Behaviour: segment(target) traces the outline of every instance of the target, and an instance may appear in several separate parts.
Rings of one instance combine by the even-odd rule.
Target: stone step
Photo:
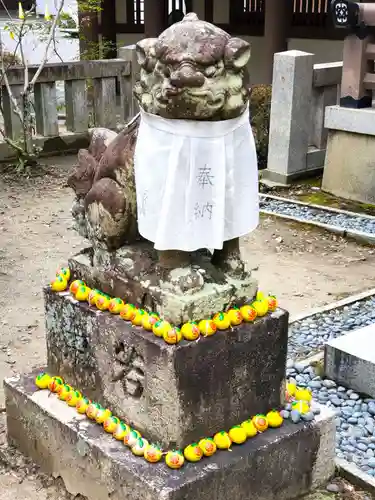
[[[325,374],[331,379],[342,385],[375,398],[375,323],[374,324],[361,328],[339,337],[328,342],[325,347]]]
[[[321,485],[334,473],[334,451],[335,429],[333,412],[324,408],[314,422],[296,425],[288,421],[279,429],[268,431],[240,446],[233,446],[233,451],[219,451],[212,457],[195,464],[187,463],[182,469],[175,471],[168,469],[164,462],[149,464],[142,458],[136,457],[122,444],[104,432],[102,428],[88,420],[47,391],[36,391],[34,384],[35,373],[27,376],[12,378],[5,381],[8,435],[9,442],[31,457],[46,472],[62,478],[68,491],[74,495],[82,494],[89,500],[197,500],[226,500],[230,498],[245,500],[252,498],[259,500],[288,500],[304,494]]]

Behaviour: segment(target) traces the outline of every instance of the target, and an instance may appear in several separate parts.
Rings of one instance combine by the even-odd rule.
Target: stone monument
[[[83,280],[114,296],[126,296],[129,301],[154,310],[175,324],[208,316],[232,303],[245,303],[255,297],[256,283],[245,270],[239,251],[239,237],[253,230],[258,222],[257,172],[255,147],[247,111],[249,98],[247,64],[250,57],[250,45],[189,14],[184,21],[173,25],[157,39],[144,39],[136,47],[141,74],[134,91],[142,111],[142,123],[139,129],[139,119],[121,133],[106,147],[114,133],[95,131],[89,150],[79,153],[79,165],[68,181],[77,196],[73,212],[79,232],[92,242],[91,249],[71,260],[70,266]],[[183,166],[189,146],[196,148],[189,161],[195,164],[188,170]],[[214,246],[212,258],[203,250]],[[134,170],[134,152],[139,165]],[[166,147],[172,139],[174,146]]]
[[[136,47],[141,74],[134,91],[140,106],[140,116],[119,134],[95,129],[89,149],[79,152],[78,165],[68,181],[76,194],[73,214],[78,231],[90,241],[90,247],[71,259],[69,265],[73,279],[81,279],[89,286],[156,314],[173,325],[208,319],[218,312],[253,303],[258,287],[240,257],[239,237],[255,229],[258,222],[257,167],[254,142],[249,121],[247,65],[251,54],[248,43],[234,37],[191,13],[154,39],[141,40]],[[46,288],[45,297],[48,373],[58,374],[92,400],[96,401],[164,450],[180,449],[284,404],[288,324],[288,313],[279,309],[255,320],[215,332],[204,331],[198,342],[184,340],[172,346],[146,330],[72,296],[68,291],[56,292]],[[42,391],[35,392],[32,375],[6,381],[9,439],[54,475],[61,475],[69,491],[92,500],[226,498],[230,495],[238,499],[281,500],[295,497],[318,485],[333,472],[334,433],[332,417],[324,414],[309,424],[288,424],[199,463],[188,463],[179,471],[169,470],[164,463],[151,464],[134,455],[120,443],[107,436],[97,426]]]

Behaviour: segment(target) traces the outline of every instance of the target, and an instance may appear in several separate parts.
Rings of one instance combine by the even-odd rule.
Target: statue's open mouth
[[[224,93],[216,94],[214,95],[211,91],[207,90],[199,92],[188,92],[189,96],[190,97],[205,101],[211,106],[214,105],[214,106],[221,103],[224,103],[225,96]]]
[[[169,88],[159,89],[155,95],[155,99],[162,105],[171,104],[171,99],[178,97],[178,100],[189,101],[193,100],[206,102],[209,106],[217,108],[223,105],[225,100],[225,93],[216,94],[214,95],[211,91],[207,89],[203,90],[194,90],[190,88],[184,88],[180,89],[172,87],[167,87]]]
[[[184,89],[173,87],[170,87],[163,89],[161,93],[162,97],[168,98],[177,96],[183,93],[184,91]]]

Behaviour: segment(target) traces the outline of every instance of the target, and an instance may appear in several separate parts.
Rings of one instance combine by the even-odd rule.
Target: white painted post
[[[269,140],[268,162],[267,169],[263,171],[263,178],[282,184],[287,184],[307,168],[307,155],[311,125],[312,84],[313,80],[313,54],[295,50],[275,54],[274,63]]]

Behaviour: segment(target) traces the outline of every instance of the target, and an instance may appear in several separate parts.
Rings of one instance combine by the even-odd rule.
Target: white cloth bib
[[[224,241],[245,235],[254,230],[259,221],[258,174],[255,144],[247,110],[240,118],[217,122],[207,122],[167,119],[141,111],[141,121],[137,139],[135,154],[135,174],[138,210],[138,224],[140,235],[154,243],[156,250],[171,250],[192,251],[205,248],[212,249],[222,249]]]

